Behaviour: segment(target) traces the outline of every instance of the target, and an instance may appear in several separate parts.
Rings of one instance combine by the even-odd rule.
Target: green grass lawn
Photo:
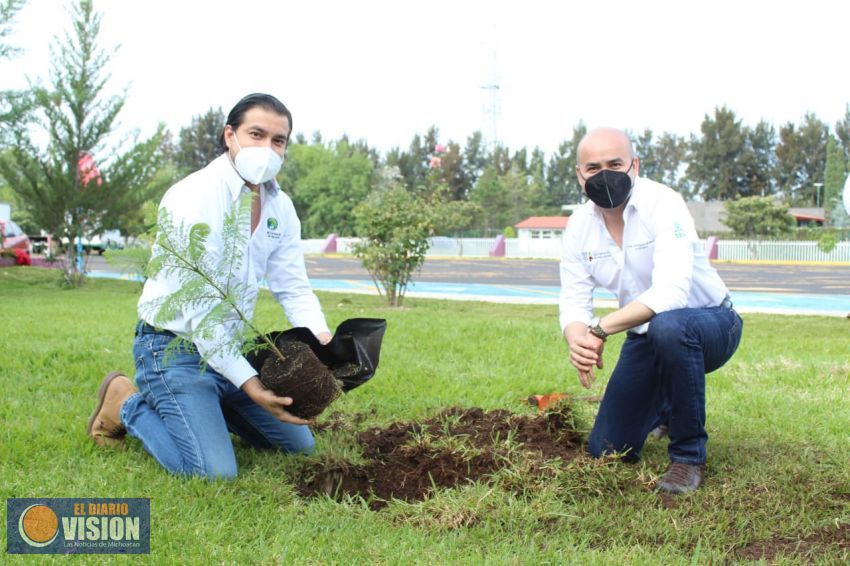
[[[227,483],[168,476],[132,439],[128,451],[96,448],[84,432],[101,377],[110,369],[132,371],[131,347],[139,285],[114,281],[90,281],[82,290],[61,290],[56,272],[31,268],[0,269],[0,419],[0,494],[5,497],[147,497],[151,499],[151,560],[158,563],[300,563],[617,564],[720,563],[762,556],[781,563],[838,563],[850,559],[850,355],[850,321],[836,318],[746,315],[743,342],[731,363],[708,377],[709,469],[704,487],[692,495],[666,502],[649,488],[666,465],[666,442],[649,442],[639,465],[581,458],[558,464],[545,481],[519,465],[500,472],[490,481],[439,491],[422,503],[395,501],[375,512],[359,499],[300,498],[292,488],[306,458],[258,452],[236,443],[240,477]],[[399,420],[424,419],[449,406],[497,408],[532,414],[520,401],[530,394],[565,391],[583,394],[559,334],[556,307],[408,299],[403,309],[387,309],[374,297],[320,294],[331,327],[349,317],[382,317],[389,320],[379,370],[374,380],[339,400],[330,411],[366,415],[358,430]],[[352,449],[348,433],[319,433],[315,460],[343,456]],[[268,329],[284,327],[283,312],[267,295],[257,308],[260,325]],[[613,338],[606,351],[606,369],[592,391],[599,395],[615,361],[621,338]],[[598,405],[579,401],[575,408],[584,435]],[[24,562],[26,557],[7,555],[3,562]],[[90,554],[86,561],[103,562],[102,557]]]

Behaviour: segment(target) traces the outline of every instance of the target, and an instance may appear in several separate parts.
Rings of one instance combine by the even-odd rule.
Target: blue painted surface
[[[750,292],[739,291],[730,293],[733,303],[738,310],[754,312],[784,312],[806,314],[845,315],[850,312],[850,295],[820,294],[797,294]],[[473,300],[477,297],[485,297],[491,299],[500,297],[509,298],[536,299],[546,303],[548,298],[554,303],[558,299],[560,288],[552,286],[530,286],[445,283],[417,282],[410,287],[408,293],[444,294]],[[315,290],[347,290],[356,291],[375,290],[372,281],[354,280],[310,279]],[[604,289],[597,289],[594,293],[594,300],[615,300],[616,296]]]
[[[771,312],[793,314],[818,314],[834,316],[846,316],[850,311],[850,295],[822,294],[796,294],[732,291],[731,296],[735,308],[743,312]],[[555,304],[561,288],[552,286],[542,286],[492,285],[477,283],[450,283],[416,282],[408,289],[408,295],[425,294],[429,296],[445,296],[445,298],[473,300],[481,299],[493,301],[503,297],[507,302],[513,299]],[[315,290],[324,291],[375,293],[374,284],[369,280],[314,279],[310,281]],[[107,272],[90,272],[90,277],[130,280],[139,281],[137,276]],[[597,290],[594,294],[594,300],[614,301],[616,296],[605,290]]]

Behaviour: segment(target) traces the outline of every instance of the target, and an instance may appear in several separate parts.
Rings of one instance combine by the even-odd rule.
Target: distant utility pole
[[[498,128],[501,115],[501,96],[498,71],[497,53],[495,49],[491,52],[492,58],[492,71],[486,84],[480,87],[484,94],[485,98],[482,106],[483,112],[487,126],[484,133],[486,142],[491,151],[499,145],[500,141],[498,134]]]
[[[488,145],[493,149],[499,144],[498,131],[498,124],[501,113],[500,87],[497,83],[493,83],[479,87],[486,92],[486,101],[484,105],[484,112],[487,119],[488,126],[486,134],[486,140]]]

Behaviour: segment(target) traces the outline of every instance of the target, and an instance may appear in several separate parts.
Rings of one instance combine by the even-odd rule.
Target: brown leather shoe
[[[669,493],[674,494],[688,493],[696,490],[702,483],[705,469],[705,465],[693,465],[676,462],[672,462],[668,465],[667,469],[656,485],[656,489]]]
[[[123,446],[124,438],[127,432],[120,419],[120,410],[127,398],[138,390],[128,378],[119,372],[111,372],[105,376],[98,391],[98,405],[88,422],[87,429],[88,434],[97,445]]]

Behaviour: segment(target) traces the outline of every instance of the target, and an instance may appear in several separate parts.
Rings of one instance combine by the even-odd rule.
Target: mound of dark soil
[[[356,435],[364,455],[369,462],[363,465],[336,464],[331,466],[322,463],[311,470],[297,488],[303,496],[325,494],[333,496],[358,495],[368,499],[372,508],[382,508],[390,498],[413,501],[424,499],[432,489],[451,487],[478,480],[487,481],[489,475],[510,465],[518,450],[523,451],[523,457],[542,461],[557,458],[568,460],[577,455],[580,437],[572,428],[568,412],[555,412],[533,416],[520,415],[504,410],[486,412],[478,408],[450,408],[423,422],[396,422],[382,428],[371,428]]]
[[[268,355],[262,365],[260,378],[264,385],[278,395],[292,397],[293,403],[286,410],[292,414],[303,419],[309,419],[318,415],[343,393],[339,382],[332,371],[319,360],[308,344],[295,340],[279,339],[277,345],[286,360],[282,360],[275,355]]]

